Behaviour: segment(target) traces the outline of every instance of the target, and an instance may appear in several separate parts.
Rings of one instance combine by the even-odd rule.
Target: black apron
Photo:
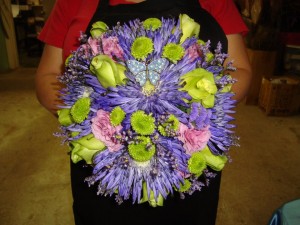
[[[153,208],[146,203],[133,205],[130,200],[118,205],[113,197],[97,196],[97,185],[89,187],[83,180],[92,174],[92,167],[85,166],[83,162],[76,163],[78,164],[71,163],[71,176],[73,199],[74,199],[73,208],[75,221],[76,225],[172,225],[176,224],[197,225],[215,225],[218,204],[221,173],[218,173],[216,177],[210,181],[209,187],[204,187],[200,192],[198,191],[182,200],[178,193],[164,201],[164,206]],[[198,0],[147,0],[141,3],[135,4],[112,6],[108,5],[108,0],[101,0],[97,9],[91,20],[86,32],[88,35],[92,24],[97,21],[102,21],[111,27],[115,25],[119,22],[122,24],[127,21],[137,18],[143,20],[152,17],[178,18],[179,14],[187,14],[200,24],[200,38],[205,41],[210,40],[212,49],[216,47],[218,42],[222,43],[224,53],[227,52],[227,40],[223,31],[213,17],[200,6]]]

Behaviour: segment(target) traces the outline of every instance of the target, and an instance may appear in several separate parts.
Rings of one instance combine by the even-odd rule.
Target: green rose
[[[108,26],[103,22],[101,21],[99,21],[94,23],[93,22],[92,27],[90,31],[91,35],[93,38],[97,38],[101,36],[102,34],[108,30]]]
[[[221,171],[224,167],[228,160],[228,158],[224,155],[214,155],[209,149],[207,145],[201,152],[204,156],[207,165],[216,171]]]
[[[90,67],[91,72],[95,74],[97,77],[99,81],[104,88],[112,87],[116,87],[116,85],[119,85],[124,84],[125,77],[126,79],[125,72],[126,68],[123,65],[115,63],[109,56],[103,55],[98,55],[94,57],[93,58],[91,62]]]
[[[185,14],[181,14],[179,15],[180,21],[180,27],[182,31],[183,34],[180,40],[180,43],[182,43],[188,38],[194,36],[198,36],[200,31],[200,25],[187,15]]]
[[[189,72],[182,76],[181,80],[182,80],[181,84],[185,85],[184,86],[181,90],[187,91],[192,98],[194,100],[192,101],[201,102],[204,107],[209,108],[214,107],[215,95],[217,91],[217,87],[215,83],[213,74],[202,68],[198,68]]]
[[[58,120],[61,125],[64,126],[68,126],[74,123],[73,119],[70,113],[70,109],[64,108],[65,109],[61,109],[57,111],[58,116]]]
[[[92,133],[77,140],[75,140],[70,142],[71,152],[71,158],[74,164],[82,160],[85,160],[87,164],[91,164],[94,155],[105,148],[105,145],[99,140],[94,137]]]
[[[139,203],[141,204],[142,203],[148,202],[150,206],[155,207],[159,206],[163,206],[164,200],[163,196],[160,193],[157,198],[155,198],[154,193],[151,189],[150,191],[149,198],[148,195],[149,190],[148,190],[146,182],[143,182],[142,189],[142,194],[143,194],[141,199]]]

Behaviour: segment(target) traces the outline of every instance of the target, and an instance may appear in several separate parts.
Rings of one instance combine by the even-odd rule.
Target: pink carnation
[[[187,153],[191,155],[193,153],[197,151],[201,150],[206,146],[208,141],[211,136],[211,133],[208,126],[200,130],[194,129],[195,128],[190,129],[185,125],[181,123],[179,129],[179,134],[178,139],[183,142],[183,145]]]
[[[87,42],[88,43],[86,43],[81,46],[84,50],[85,55],[87,56],[91,54],[91,50],[93,55],[97,55],[101,53],[99,48],[100,44],[98,39],[94,39],[90,37]]]
[[[102,38],[102,42],[103,50],[104,54],[111,56],[112,59],[114,56],[120,59],[123,59],[123,55],[124,53],[120,45],[119,46],[118,38],[116,37],[110,37],[106,38]]]
[[[99,51],[100,49],[100,44],[98,39],[89,38],[88,40],[88,44],[89,44],[93,52],[93,55],[97,55],[101,52]]]
[[[115,139],[113,138],[114,134],[118,133],[122,128],[122,126],[116,126],[116,127],[111,124],[109,117],[109,113],[103,110],[98,110],[97,112],[97,116],[92,119],[92,126],[91,124],[92,131],[95,137],[96,138],[103,142],[109,150],[110,151],[115,152],[113,151],[118,151],[122,146],[121,144],[117,143]]]
[[[194,44],[187,48],[186,53],[187,56],[188,54],[188,58],[191,60],[189,61],[193,61],[200,56],[199,53],[199,48],[197,43]]]

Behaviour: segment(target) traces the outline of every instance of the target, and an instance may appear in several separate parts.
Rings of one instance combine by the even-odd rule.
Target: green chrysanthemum
[[[122,109],[122,108],[118,106],[119,107],[115,107],[110,114],[110,122],[115,126],[119,125],[124,119],[126,114]]]
[[[146,19],[143,23],[143,25],[145,29],[154,31],[162,26],[162,24],[161,20],[160,20],[157,18],[150,18]]]
[[[174,133],[178,130],[179,126],[179,120],[172,114],[171,114],[166,121],[166,122],[159,126],[158,127],[159,132],[164,136],[172,136],[176,134]]]
[[[129,144],[128,146],[128,150],[131,157],[135,160],[139,162],[143,162],[148,161],[152,158],[155,153],[155,147],[152,143],[151,145],[151,141],[149,137],[145,137],[142,136],[138,137],[138,143],[136,144]],[[149,146],[151,147],[148,147]]]
[[[173,43],[168,43],[163,49],[163,57],[164,57],[170,60],[171,62],[176,63],[184,56],[185,52],[184,48],[180,45]]]
[[[180,184],[180,187],[179,192],[184,192],[189,190],[191,186],[191,182],[187,179],[185,179],[184,182],[184,184]]]
[[[206,162],[204,154],[201,152],[195,152],[197,153],[193,153],[191,157],[188,161],[188,167],[189,171],[193,174],[197,174],[195,175],[200,176],[202,172],[206,167]]]
[[[87,118],[88,114],[90,111],[90,105],[91,103],[90,98],[84,97],[86,98],[82,98],[78,99],[72,107],[70,112],[74,121],[77,123],[81,123],[82,122]]]
[[[152,40],[150,38],[146,37],[142,36],[144,37],[139,37],[135,39],[131,47],[131,54],[137,59],[144,59],[146,58],[148,54],[150,54],[153,50],[154,49]]]
[[[167,134],[164,127],[161,125],[160,124],[157,128],[160,134],[164,136],[167,136]]]
[[[153,133],[155,129],[155,123],[154,125],[155,119],[150,115],[148,115],[144,113],[144,111],[139,110],[132,114],[131,119],[131,125],[134,131],[135,131],[139,134],[144,135],[149,135]]]

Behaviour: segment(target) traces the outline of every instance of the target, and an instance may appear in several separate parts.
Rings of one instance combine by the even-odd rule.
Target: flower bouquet
[[[214,51],[210,51],[210,43],[198,39],[200,25],[183,13],[178,19],[162,18],[150,18],[143,21],[136,19],[123,25],[118,24],[110,29],[106,24],[100,21],[93,24],[90,37],[82,33],[80,47],[68,57],[64,73],[59,79],[66,87],[60,92],[64,105],[58,110],[58,117],[62,130],[60,134],[69,145],[71,158],[74,163],[82,160],[93,167],[93,172],[85,181],[90,185],[98,184],[98,194],[114,197],[120,205],[124,200],[131,200],[133,204],[147,202],[152,206],[162,206],[165,198],[177,191],[184,198],[185,194],[191,194],[209,184],[209,180],[215,176],[214,171],[221,171],[228,160],[228,149],[237,143],[232,129],[234,125],[230,123],[234,118],[228,114],[234,113],[233,109],[235,105],[230,88],[235,81],[225,71],[234,70],[231,62],[223,67],[223,63],[228,55],[222,53],[221,43]]]

